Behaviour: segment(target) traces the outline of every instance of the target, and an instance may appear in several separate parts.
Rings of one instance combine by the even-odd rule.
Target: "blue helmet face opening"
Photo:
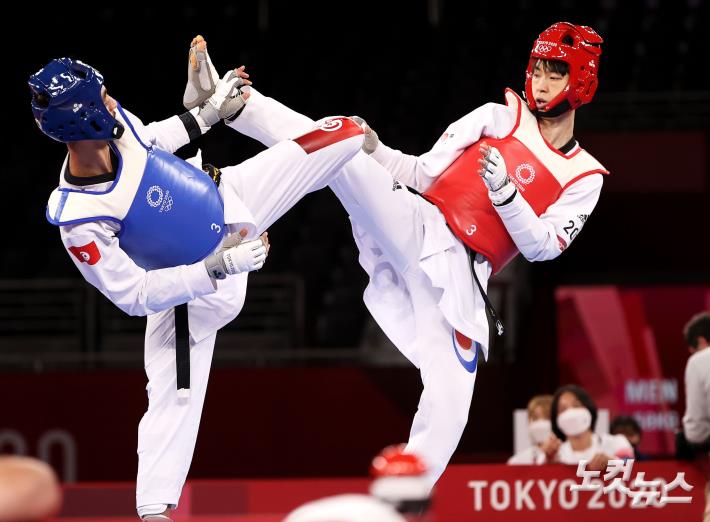
[[[123,127],[111,114],[106,107],[102,98],[103,76],[94,68],[80,61],[68,58],[54,59],[28,79],[28,84],[32,92],[31,106],[36,121],[41,130],[50,137],[61,142],[68,142],[84,140],[109,140],[119,138],[123,132]]]

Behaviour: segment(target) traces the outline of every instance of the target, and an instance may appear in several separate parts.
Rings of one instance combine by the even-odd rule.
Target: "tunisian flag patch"
[[[75,246],[69,247],[69,251],[82,263],[86,262],[90,265],[94,265],[101,259],[101,255],[96,244],[93,241],[83,246]]]

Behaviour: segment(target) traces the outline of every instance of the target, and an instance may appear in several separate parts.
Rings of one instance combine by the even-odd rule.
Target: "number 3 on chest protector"
[[[211,230],[212,230],[219,234],[221,231],[221,227],[215,223],[212,223],[211,226]]]
[[[473,224],[465,230],[465,233],[470,236],[472,236],[477,230],[477,228],[475,224]]]

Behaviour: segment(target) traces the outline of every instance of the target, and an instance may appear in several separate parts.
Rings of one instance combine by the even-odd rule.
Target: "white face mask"
[[[576,436],[581,434],[590,428],[592,417],[590,411],[583,407],[578,407],[574,408],[569,408],[557,416],[557,424],[561,431],[567,436]]]
[[[529,422],[528,427],[529,433],[532,440],[534,444],[539,445],[546,441],[549,436],[552,432],[551,425],[551,421],[547,419],[540,419],[533,421]]]

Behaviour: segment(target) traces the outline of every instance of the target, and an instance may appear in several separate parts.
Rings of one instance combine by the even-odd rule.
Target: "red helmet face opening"
[[[587,26],[580,26],[565,22],[557,22],[542,32],[534,43],[526,73],[525,92],[529,109],[542,116],[553,117],[590,102],[595,94],[598,83],[598,73],[602,39],[593,29]],[[542,108],[536,106],[532,88],[532,80],[535,65],[540,60],[565,62],[569,68],[569,77],[567,85],[560,93]]]

